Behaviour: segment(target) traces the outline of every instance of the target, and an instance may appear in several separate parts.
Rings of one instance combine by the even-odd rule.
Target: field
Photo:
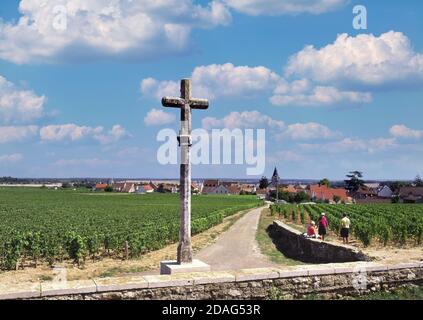
[[[177,241],[179,229],[179,196],[171,194],[156,194],[138,195],[98,193],[92,193],[85,190],[58,190],[19,188],[0,188],[0,268],[5,269],[14,269],[18,266],[35,266],[41,261],[47,261],[51,264],[58,260],[72,259],[77,264],[83,263],[86,259],[99,259],[103,256],[122,257],[135,257]],[[222,222],[223,218],[241,210],[261,205],[262,202],[251,196],[192,196],[192,233],[196,234]]]
[[[286,219],[303,224],[308,222],[309,219],[316,221],[322,212],[326,213],[331,231],[339,232],[340,226],[340,221],[344,212],[346,212],[352,223],[351,229],[353,236],[361,241],[365,247],[376,242],[386,245],[391,244],[403,246],[407,244],[416,245],[421,245],[423,237],[423,205],[401,204],[377,204],[355,205],[338,205],[320,204],[312,205],[308,204],[297,206],[272,206],[272,212],[283,215]]]

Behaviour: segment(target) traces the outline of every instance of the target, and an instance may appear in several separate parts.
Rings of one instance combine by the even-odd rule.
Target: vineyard
[[[366,247],[374,242],[378,242],[386,246],[387,244],[403,245],[410,243],[416,245],[421,245],[423,237],[423,205],[395,204],[381,204],[351,205],[308,204],[296,206],[285,205],[272,206],[272,214],[278,213],[286,219],[301,224],[308,223],[310,219],[316,221],[322,212],[326,213],[331,231],[338,233],[340,226],[340,222],[343,213],[346,213],[352,222],[351,229],[353,236],[360,240]]]
[[[0,188],[0,268],[8,270],[30,265],[35,266],[43,260],[51,264],[71,258],[75,263],[80,264],[87,259],[97,260],[104,256],[120,258],[125,257],[135,257],[177,241],[179,232],[179,196],[171,194],[130,195],[126,194],[96,194],[81,190],[56,190],[21,188]],[[194,196],[192,200],[192,233],[196,234],[222,222],[223,218],[239,211],[261,205],[263,203],[252,196]]]

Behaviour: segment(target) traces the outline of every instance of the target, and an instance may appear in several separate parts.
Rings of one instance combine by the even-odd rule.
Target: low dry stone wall
[[[372,263],[338,264],[317,266],[311,265],[294,267],[287,269],[266,268],[262,269],[248,269],[231,272],[209,272],[173,275],[151,276],[138,276],[115,278],[103,278],[84,281],[50,282],[22,284],[17,287],[0,288],[0,299],[67,299],[90,300],[131,299],[261,299],[300,298],[310,294],[323,294],[331,297],[350,296],[383,290],[387,291],[399,286],[412,284],[423,285],[423,262],[417,262],[390,266],[378,265]]]
[[[372,259],[354,247],[337,245],[315,239],[310,239],[303,236],[301,232],[279,221],[275,221],[268,227],[267,232],[278,249],[280,251],[287,257],[309,263],[330,263],[362,261],[369,261]]]

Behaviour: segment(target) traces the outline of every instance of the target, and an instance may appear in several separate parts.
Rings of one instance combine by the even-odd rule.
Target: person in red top
[[[310,221],[312,222],[308,225],[307,232],[307,237],[312,238],[317,238],[317,235],[315,225],[316,225],[314,221]]]
[[[325,240],[325,236],[329,227],[327,219],[325,215],[325,213],[321,213],[321,215],[318,221],[318,233],[323,241]]]

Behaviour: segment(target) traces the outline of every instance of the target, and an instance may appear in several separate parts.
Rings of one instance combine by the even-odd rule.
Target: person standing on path
[[[325,213],[321,213],[321,215],[318,221],[318,233],[322,240],[323,241],[325,240],[325,236],[329,227],[327,219]]]
[[[346,212],[345,214],[344,212],[343,217],[341,220],[341,229],[340,234],[343,240],[344,245],[349,243],[349,231],[351,223],[349,217],[348,219]]]

